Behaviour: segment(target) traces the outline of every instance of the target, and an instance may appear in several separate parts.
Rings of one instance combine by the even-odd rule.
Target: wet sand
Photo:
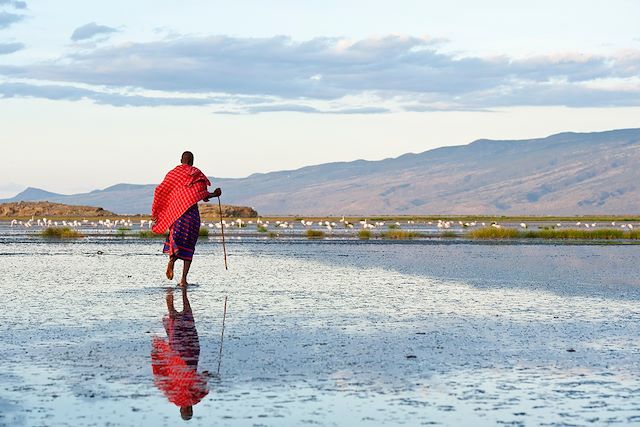
[[[640,252],[633,246],[492,245],[367,242],[258,242],[229,244],[229,271],[224,271],[221,248],[213,239],[199,243],[191,277],[194,285],[189,292],[201,348],[198,370],[216,370],[224,295],[230,297],[220,378],[209,379],[209,393],[195,408],[191,425],[402,425],[493,425],[500,423],[515,425],[632,425],[640,422]],[[0,242],[3,309],[0,313],[0,425],[175,425],[183,423],[178,410],[154,384],[150,358],[152,336],[166,335],[161,320],[166,311],[165,257],[160,254],[161,241],[87,240],[53,243],[30,237]],[[175,291],[177,309],[181,307],[179,291]]]

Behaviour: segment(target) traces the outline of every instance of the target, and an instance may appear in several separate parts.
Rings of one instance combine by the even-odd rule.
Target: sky
[[[9,197],[29,186],[66,194],[89,191],[120,183],[156,183],[177,163],[182,150],[194,151],[197,165],[210,177],[234,177],[336,161],[375,160],[446,146],[465,144],[479,138],[526,139],[566,131],[586,132],[640,126],[640,2],[634,0],[525,2],[508,0],[462,1],[288,0],[258,1],[181,0],[90,1],[0,0],[0,148],[4,154],[0,173],[0,197]]]

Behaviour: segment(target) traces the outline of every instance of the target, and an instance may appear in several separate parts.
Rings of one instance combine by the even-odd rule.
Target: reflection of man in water
[[[200,349],[198,336],[193,315],[187,294],[187,289],[183,286],[182,291],[183,311],[179,312],[175,310],[172,289],[168,289],[166,299],[168,314],[163,318],[163,322],[168,340],[154,336],[152,343],[152,368],[156,385],[166,396],[173,403],[180,407],[180,412],[183,419],[188,420],[193,417],[193,406],[208,394],[207,381],[207,376],[197,372]]]

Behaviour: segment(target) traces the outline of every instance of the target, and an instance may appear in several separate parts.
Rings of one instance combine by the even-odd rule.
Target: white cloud
[[[24,15],[11,13],[9,12],[4,11],[0,11],[0,29],[2,29],[7,28],[13,24],[21,21],[24,19]]]
[[[73,41],[80,41],[90,39],[100,35],[104,36],[105,35],[117,32],[119,31],[116,28],[100,25],[94,22],[91,22],[75,29],[70,38]]]
[[[0,43],[0,55],[9,54],[16,52],[23,49],[25,47],[23,43],[15,42],[11,42],[13,43]]]
[[[249,38],[222,36],[195,37],[184,36],[144,43],[123,43],[78,50],[51,62],[43,62],[21,67],[0,67],[0,73],[7,78],[52,81],[61,86],[69,85],[68,100],[80,96],[75,88],[78,84],[109,88],[110,94],[100,90],[84,90],[80,98],[113,105],[221,105],[217,112],[234,113],[252,113],[286,111],[314,113],[382,113],[390,111],[483,110],[504,106],[557,105],[588,107],[640,105],[637,94],[612,87],[597,87],[588,83],[610,79],[623,82],[635,79],[640,71],[640,51],[628,51],[606,56],[568,53],[518,58],[503,56],[485,57],[446,53],[441,50],[442,41],[427,38],[391,35],[357,40],[322,37],[300,42],[285,37]],[[61,90],[36,86],[9,93],[5,89],[4,96],[60,96]],[[156,91],[163,96],[131,96],[130,89],[141,91]],[[91,37],[98,25],[94,23],[92,29],[78,37]],[[242,97],[254,97],[256,102],[237,102]],[[210,92],[226,96],[207,98]]]

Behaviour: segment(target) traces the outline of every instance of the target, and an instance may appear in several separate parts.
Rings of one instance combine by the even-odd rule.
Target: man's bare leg
[[[174,276],[174,265],[177,258],[174,256],[170,256],[169,259],[167,267],[166,274],[167,279],[172,280]]]
[[[176,311],[174,305],[174,301],[173,290],[170,288],[167,289],[166,299],[167,307],[170,317],[175,318],[176,314]]]
[[[189,313],[192,311],[188,297],[187,292],[187,287],[185,286],[186,287],[182,287],[182,296],[183,308],[182,312],[185,313]]]
[[[191,263],[191,260],[183,260],[183,264],[182,279],[180,283],[181,288],[182,287],[186,287],[188,285],[187,278]]]

